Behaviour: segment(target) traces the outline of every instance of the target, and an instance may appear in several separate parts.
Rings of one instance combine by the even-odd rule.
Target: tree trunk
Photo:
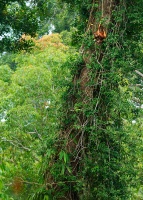
[[[60,137],[63,142],[59,144],[58,153],[62,151],[70,157],[68,165],[70,169],[69,171],[67,166],[62,179],[64,186],[57,183],[54,191],[63,192],[57,199],[77,200],[81,199],[92,200],[120,199],[126,189],[125,183],[120,177],[120,161],[122,156],[120,154],[120,135],[114,135],[114,132],[121,128],[121,122],[120,111],[117,110],[114,105],[120,95],[117,80],[112,79],[112,76],[116,75],[117,71],[113,72],[113,58],[109,54],[110,49],[117,45],[117,41],[112,43],[108,40],[111,39],[111,34],[117,33],[120,27],[120,23],[115,21],[115,13],[120,11],[120,6],[123,5],[123,1],[107,0],[98,1],[98,7],[96,7],[97,1],[93,0],[91,7],[84,40],[83,44],[81,45],[80,52],[83,61],[77,66],[76,72],[73,77],[73,86],[69,89],[65,106],[65,116],[62,125],[63,128]],[[89,46],[87,42],[89,38],[92,42]],[[55,158],[56,163],[58,159],[59,158]],[[67,188],[65,190],[64,188],[66,184]],[[114,24],[114,30],[112,25],[112,24]]]

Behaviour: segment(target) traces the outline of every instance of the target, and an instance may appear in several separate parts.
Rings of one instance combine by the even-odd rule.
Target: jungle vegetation
[[[142,96],[143,80],[143,27],[142,23],[143,15],[143,5],[141,0],[58,0],[5,0],[0,3],[0,129],[0,199],[5,200],[120,200],[143,200],[143,143],[143,115],[143,100]]]

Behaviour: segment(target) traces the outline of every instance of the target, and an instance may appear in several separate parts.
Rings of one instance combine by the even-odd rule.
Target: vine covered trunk
[[[125,1],[109,0],[103,0],[97,1],[93,0],[92,2],[88,2],[89,6],[88,20],[80,50],[79,60],[73,64],[75,68],[73,76],[73,81],[70,88],[68,89],[64,106],[64,114],[62,122],[62,129],[59,137],[57,151],[54,160],[50,163],[54,170],[48,169],[46,175],[46,184],[53,183],[52,188],[52,193],[56,199],[79,200],[85,199],[86,200],[126,199],[127,195],[127,188],[126,179],[122,177],[125,175],[124,167],[126,162],[122,144],[125,142],[122,139],[122,112],[119,108],[121,100],[119,83],[122,84],[121,63],[117,64],[117,59],[119,56],[122,61],[123,41],[123,29],[126,33],[126,28],[124,24],[126,6]],[[55,170],[58,175],[53,175]],[[57,164],[63,162],[61,165]]]

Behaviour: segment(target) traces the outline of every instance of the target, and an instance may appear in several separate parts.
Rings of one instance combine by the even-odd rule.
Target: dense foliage
[[[39,33],[47,34],[51,28],[51,20],[53,20],[54,16],[53,16],[56,11],[57,0],[52,1],[42,0],[32,0],[28,1],[24,0],[4,0],[0,2],[0,52],[7,51],[14,51],[19,50],[23,48],[27,48],[32,45],[30,40],[26,42],[23,38],[22,42],[23,42],[21,46],[19,45],[21,44],[19,40],[23,34],[34,36],[36,35],[37,31],[39,31]],[[45,23],[46,29],[47,30],[44,30],[43,23]],[[41,32],[41,27],[43,27],[43,29]]]
[[[69,54],[68,48],[61,43],[60,35],[57,34],[49,36],[45,36],[38,40],[35,40],[36,46],[31,53],[22,52],[18,54],[5,55],[1,58],[0,75],[1,73],[0,82],[1,86],[0,119],[1,120],[0,127],[1,133],[0,137],[1,143],[1,187],[2,191],[1,196],[2,199],[27,199],[31,195],[33,196],[35,192],[39,187],[43,188],[43,172],[41,172],[42,156],[46,155],[47,143],[46,145],[48,139],[49,143],[51,139],[56,137],[56,130],[59,125],[58,118],[58,111],[61,105],[59,101],[61,94],[65,89],[64,85],[61,87],[64,77],[68,80],[70,77],[67,67],[61,67],[66,61]],[[25,39],[30,39],[29,37],[25,37]]]
[[[23,35],[20,40],[23,48],[23,41],[32,44],[31,52],[27,52],[24,47],[19,53],[2,55],[0,61],[0,82],[1,88],[0,93],[1,99],[0,103],[1,155],[1,171],[0,187],[2,192],[0,194],[2,199],[59,200],[63,199],[72,200],[96,200],[143,199],[142,190],[143,186],[142,179],[142,132],[142,75],[142,36],[142,2],[133,0],[129,2],[125,0],[119,1],[83,1],[79,0],[45,1],[31,1],[31,6],[27,6],[22,0],[15,4],[34,11],[28,19],[33,20],[35,25],[40,16],[43,22],[25,32],[21,31],[20,34],[25,33],[34,34],[38,25],[42,28],[38,32],[40,36],[48,31],[51,24],[57,32],[62,31],[61,35],[57,34],[46,35],[38,39]],[[93,36],[102,22],[107,34],[106,39],[99,40]],[[12,26],[13,30],[18,30],[22,22],[20,15]],[[63,44],[74,45],[81,53],[76,53],[72,46],[68,47]],[[15,7],[12,3],[9,11],[13,13]],[[62,4],[64,9],[62,13],[60,11]],[[4,16],[2,16],[3,22],[5,24]],[[49,13],[46,12],[49,7]]]
[[[100,23],[101,11],[98,11],[98,4],[86,2],[82,3],[78,1],[69,2],[78,9],[80,14],[80,21],[76,35],[75,42],[81,46],[81,54],[77,61],[73,62],[71,66],[73,75],[73,81],[64,97],[65,101],[65,105],[63,110],[62,133],[57,140],[58,147],[48,163],[49,167],[47,170],[47,184],[55,183],[52,188],[48,187],[47,193],[50,198],[59,199],[65,198],[70,199],[127,199],[131,198],[131,189],[139,180],[138,165],[143,165],[140,163],[141,149],[141,130],[137,131],[136,126],[133,126],[132,121],[135,117],[135,106],[131,101],[134,95],[130,87],[130,77],[135,69],[140,68],[141,62],[140,56],[142,55],[139,45],[140,40],[136,41],[137,34],[141,39],[141,32],[130,34],[134,25],[135,20],[139,20],[136,26],[140,25],[139,16],[134,13],[139,5],[132,2],[135,7],[132,7],[125,2],[121,2],[114,7],[113,14],[110,21],[106,40],[102,44],[97,44],[93,38],[91,24]],[[137,51],[135,56],[134,47]],[[128,22],[130,27],[125,24]],[[97,13],[93,14],[96,9]]]

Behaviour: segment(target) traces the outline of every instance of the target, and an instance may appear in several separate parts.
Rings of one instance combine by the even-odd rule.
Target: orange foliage
[[[55,33],[57,34],[44,35],[43,37],[36,41],[36,46],[40,47],[42,49],[46,48],[48,46],[52,46],[54,47],[67,49],[67,47],[63,44],[62,43],[61,39],[59,34]]]
[[[62,48],[66,50],[69,47],[67,47],[63,44],[59,34],[57,33],[53,34],[51,34],[42,36],[40,39],[32,38],[31,36],[23,34],[20,40],[23,41],[21,40],[29,41],[27,40],[32,40],[35,44],[35,46],[42,50],[48,47],[48,46],[52,46],[58,48]]]

